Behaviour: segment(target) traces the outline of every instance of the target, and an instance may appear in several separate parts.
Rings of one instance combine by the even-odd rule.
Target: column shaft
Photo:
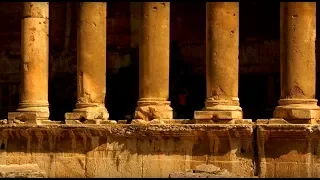
[[[315,98],[315,80],[316,76],[315,55],[316,22],[316,2],[283,2],[280,6],[280,41],[281,47],[280,45],[281,89],[281,98],[279,101],[279,105],[274,112],[274,117],[279,118],[283,118],[287,120],[302,119],[310,119],[319,117],[319,108],[317,105],[317,101]]]
[[[170,2],[143,2],[142,5],[140,41],[139,50],[140,51],[139,55],[140,59],[139,64],[139,94],[140,98],[138,102],[138,106],[135,114],[135,118],[140,119],[149,120],[161,118],[164,119],[172,119],[172,109],[168,100],[169,92],[169,44],[170,36],[169,38],[170,14]]]
[[[21,23],[22,28],[21,31],[21,54],[22,58],[21,69],[22,78],[21,81],[20,102],[18,106],[17,112],[8,113],[8,119],[18,119],[22,121],[44,120],[48,120],[49,116],[48,89],[49,41],[49,2],[24,2],[23,15]]]
[[[238,57],[239,51],[238,49],[239,45],[239,2],[207,2],[206,5],[206,71],[207,93],[207,97],[204,110],[195,112],[195,119],[223,119],[227,120],[234,119],[242,119],[242,110],[239,105],[238,90],[238,85],[239,61]]]
[[[78,99],[74,113],[66,113],[66,121],[70,120],[81,119],[86,121],[91,120],[94,124],[101,120],[108,120],[109,115],[105,106],[106,84],[106,63],[107,49],[106,45],[107,41],[107,26],[106,22],[107,14],[107,7],[106,2],[81,2],[80,7],[78,31],[77,48],[78,53],[77,56],[77,93]]]

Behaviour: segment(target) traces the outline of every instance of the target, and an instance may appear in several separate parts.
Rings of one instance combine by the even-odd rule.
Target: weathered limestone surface
[[[13,165],[0,165],[0,177],[3,178],[46,178],[47,176],[45,172],[45,171],[39,169],[39,166],[36,164],[27,164],[17,165],[11,164]]]
[[[238,58],[239,50],[239,2],[206,2],[206,62],[207,98],[205,104],[205,108],[201,111],[196,111],[194,115],[194,119],[222,119],[227,120],[238,119],[242,119],[242,110],[239,103],[238,92],[238,84],[239,62]]]
[[[193,170],[189,170],[185,172],[170,173],[169,178],[245,178],[242,176],[237,176],[231,173],[224,169],[220,169],[220,168],[211,164],[201,164],[203,165],[195,166],[197,167]]]
[[[80,17],[78,29],[78,40],[77,75],[77,92],[78,100],[73,113],[66,113],[65,117],[68,123],[72,123],[73,120],[79,120],[83,121],[90,120],[91,123],[99,123],[94,121],[108,120],[109,116],[107,109],[105,107],[106,83],[106,46],[107,40],[106,32],[107,2],[80,2]]]
[[[31,119],[36,119],[37,121],[48,120],[49,116],[48,89],[48,81],[49,41],[49,2],[24,2],[23,15],[21,25],[22,26],[21,37],[22,72],[20,100],[19,106],[16,112],[9,113],[8,118],[10,120],[17,119],[23,121],[27,121]]]
[[[320,125],[302,124],[285,124],[282,122],[278,121],[278,123],[268,123],[268,120],[258,120],[257,129],[257,142],[258,158],[257,171],[259,177],[278,178],[288,178],[286,177],[295,178],[316,178],[320,177],[320,165],[319,163],[320,153],[319,149]]]
[[[149,120],[162,118],[163,119],[173,119],[173,114],[172,109],[170,106],[170,101],[167,101],[169,96],[169,49],[170,3],[168,2],[143,2],[142,5],[140,37],[139,70],[139,98],[135,114],[135,118],[138,119]]]
[[[202,164],[212,164],[223,169],[225,169],[234,174],[248,177],[253,176],[252,125],[132,125],[25,125],[14,124],[0,126],[0,165],[21,164],[38,164],[39,168],[45,171],[48,177],[162,177],[168,177],[170,173],[177,172],[183,172],[189,169],[195,169],[196,166]]]
[[[316,76],[315,55],[316,22],[316,2],[282,2],[280,9],[281,22],[280,25],[281,37],[280,41],[281,45],[280,47],[281,71],[281,97],[279,101],[279,106],[275,108],[274,115],[275,118],[283,118],[287,120],[303,120],[319,118],[320,116],[320,109],[317,105],[317,101],[315,98],[315,80]]]

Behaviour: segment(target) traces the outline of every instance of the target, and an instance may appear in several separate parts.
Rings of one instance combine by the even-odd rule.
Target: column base
[[[49,112],[9,112],[8,115],[8,124],[39,124],[37,125],[46,124],[59,124],[62,122],[58,121],[50,121],[49,118]]]
[[[65,116],[65,120],[66,124],[107,124],[111,121],[108,120],[109,116],[109,113],[108,113],[106,108],[105,108],[104,104],[91,104],[77,103],[76,106],[77,108],[73,110],[73,112],[66,113]]]
[[[107,117],[101,112],[71,112],[65,114],[65,123],[68,124],[117,124],[117,122],[103,118],[103,117]]]
[[[319,119],[320,117],[320,108],[317,104],[317,100],[315,99],[283,99],[279,100],[279,106],[276,107],[273,113],[273,117],[276,118],[281,118],[288,121],[301,120]]]
[[[144,120],[149,121],[156,119],[173,119],[173,111],[170,105],[171,104],[170,101],[164,101],[148,100],[140,99],[137,104],[137,107],[134,116],[135,119],[140,119]]]
[[[239,99],[237,98],[233,98],[230,100],[215,100],[211,98],[208,98],[205,103],[206,107],[203,110],[194,112],[194,117],[195,121],[200,123],[206,122],[219,123],[235,123],[234,120],[239,120],[243,119],[243,114],[242,109],[239,105]]]
[[[195,111],[194,115],[194,119],[197,120],[202,120],[204,123],[206,119],[207,120],[212,120],[213,122],[217,121],[221,121],[221,122],[225,121],[229,121],[237,119],[238,120],[243,118],[243,114],[242,111],[226,111],[208,110],[202,110],[200,111]]]

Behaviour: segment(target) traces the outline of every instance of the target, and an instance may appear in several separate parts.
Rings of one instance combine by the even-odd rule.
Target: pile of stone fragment
[[[36,164],[24,164],[20,165],[16,164],[11,164],[13,165],[0,165],[0,178],[47,178],[47,175],[45,171],[40,169],[38,165]]]
[[[233,174],[229,172],[225,169],[221,169],[218,167],[211,164],[203,164],[198,166],[193,170],[188,170],[185,172],[181,172],[171,173],[169,176],[169,178],[243,178],[245,177],[238,176]],[[256,178],[258,177],[254,177],[252,178]]]

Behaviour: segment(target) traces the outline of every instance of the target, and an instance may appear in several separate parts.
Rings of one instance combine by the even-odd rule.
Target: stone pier
[[[22,59],[21,68],[22,72],[20,100],[18,107],[17,112],[9,112],[8,116],[9,122],[24,123],[36,123],[38,124],[48,122],[49,116],[48,88],[49,48],[49,2],[24,2],[23,7],[23,13],[21,24],[21,51]]]
[[[319,124],[292,124],[274,120],[257,120],[256,125],[256,150],[258,155],[256,161],[256,171],[258,176],[262,178],[320,178],[320,165],[319,161],[320,153],[320,128]]]
[[[135,114],[135,119],[140,119],[149,121],[155,119],[173,119],[173,112],[170,106],[170,101],[168,101],[169,93],[169,42],[170,10],[170,2],[142,2],[141,25],[141,29],[139,49],[140,53],[139,54],[139,98]]]
[[[279,106],[275,108],[274,115],[275,118],[282,118],[291,122],[308,123],[313,119],[320,118],[320,109],[317,105],[317,101],[315,98],[315,80],[316,76],[315,55],[316,22],[316,2],[286,2],[281,4],[280,13],[281,18],[280,29],[281,33],[280,40],[281,45],[280,49],[281,82],[281,97],[279,101]]]
[[[315,58],[316,17],[316,2],[281,2],[280,5],[280,49],[281,95],[278,106],[274,109],[273,119],[263,120],[257,120],[256,124],[257,146],[258,155],[257,164],[257,172],[259,177],[278,178],[320,177],[319,164],[320,151],[319,140],[319,123],[320,113],[315,96],[316,73]]]
[[[127,124],[122,125],[120,124],[113,125],[109,124],[97,125],[84,124],[74,125],[42,125],[38,126],[30,125],[18,125],[14,127],[4,126],[0,126],[0,166],[9,164],[22,165],[38,165],[40,171],[44,171],[49,178],[66,178],[70,177],[87,178],[97,178],[101,177],[118,178],[168,178],[170,173],[185,171],[189,169],[193,169],[200,164],[212,164],[240,176],[248,177],[253,176],[253,167],[252,126],[250,125],[171,125],[166,124],[162,125],[152,125],[146,126]]]
[[[78,48],[77,61],[77,95],[78,97],[76,107],[72,113],[65,113],[66,123],[89,123],[98,124],[108,122],[109,115],[105,106],[106,84],[106,42],[107,44],[106,27],[107,7],[106,2],[80,2],[80,13],[78,29],[78,42],[77,50]]]
[[[238,58],[239,50],[239,2],[206,2],[206,72],[207,98],[205,102],[205,108],[200,111],[196,111],[194,115],[195,120],[199,122],[203,120],[223,121],[227,121],[229,122],[236,119],[242,119],[242,110],[240,106],[238,95],[238,86],[239,62]]]

